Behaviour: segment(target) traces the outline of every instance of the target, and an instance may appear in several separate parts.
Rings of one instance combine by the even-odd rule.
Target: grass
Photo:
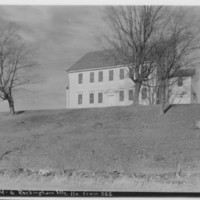
[[[99,188],[104,189],[111,187],[115,189],[120,185],[128,185],[125,189],[134,186],[138,190],[149,190],[146,188],[154,189],[153,185],[160,184],[161,191],[164,183],[166,189],[171,184],[173,191],[175,185],[180,189],[186,184],[190,188],[199,183],[200,169],[200,130],[195,127],[194,123],[200,119],[200,105],[178,105],[173,107],[164,115],[159,115],[159,107],[155,106],[132,106],[91,109],[69,110],[55,110],[25,111],[15,116],[11,116],[6,113],[0,113],[0,178],[11,177],[7,183],[7,187],[11,187],[10,183],[13,178],[20,177],[24,180],[55,180],[57,178],[63,181],[71,179],[76,188],[82,183],[82,189],[86,183],[92,182],[88,188],[96,187],[94,183],[99,183]],[[41,182],[37,182],[38,187]]]

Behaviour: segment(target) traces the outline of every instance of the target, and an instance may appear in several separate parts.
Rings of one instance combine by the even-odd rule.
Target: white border
[[[110,1],[104,0],[59,0],[0,0],[0,5],[185,5],[189,6],[194,5],[200,6],[200,2],[197,0],[108,0]]]

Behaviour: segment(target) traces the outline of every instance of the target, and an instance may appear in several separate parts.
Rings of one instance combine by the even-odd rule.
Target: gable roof
[[[124,60],[122,58],[117,51],[118,50],[110,49],[108,50],[95,51],[87,53],[73,65],[66,71],[71,72],[88,70],[97,69],[108,67],[113,67],[118,65],[129,64]],[[181,70],[174,73],[172,77],[187,77],[192,76],[194,75],[196,70],[194,69],[181,69]]]
[[[115,50],[101,50],[103,51],[98,51],[90,52],[86,54],[79,60],[66,71],[70,72],[82,70],[85,70],[102,68],[106,67],[119,65],[121,64],[125,64],[125,62],[120,58]]]

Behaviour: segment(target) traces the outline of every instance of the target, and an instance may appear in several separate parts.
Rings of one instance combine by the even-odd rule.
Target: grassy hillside
[[[76,180],[85,180],[89,184],[89,180],[115,184],[115,181],[121,181],[125,178],[132,183],[149,183],[170,184],[172,183],[178,186],[186,184],[192,186],[198,183],[200,174],[200,130],[195,127],[194,123],[200,119],[200,105],[178,105],[173,107],[162,117],[159,113],[159,108],[155,106],[135,106],[104,108],[95,109],[65,110],[26,111],[15,116],[11,116],[6,113],[0,113],[0,179],[7,177],[13,178],[20,177],[37,180],[46,177],[49,181],[58,178],[63,178]]]

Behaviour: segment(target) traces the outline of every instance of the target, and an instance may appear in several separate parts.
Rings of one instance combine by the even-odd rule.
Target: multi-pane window
[[[124,69],[120,69],[120,79],[124,79]]]
[[[94,93],[90,93],[89,96],[89,100],[90,104],[93,104],[94,102]]]
[[[98,93],[98,103],[103,103],[103,93]]]
[[[129,90],[129,101],[132,101],[133,99],[133,90]]]
[[[119,101],[124,101],[124,91],[120,91],[119,94]]]
[[[109,70],[109,81],[112,81],[113,79],[113,73],[114,75],[113,70]]]
[[[80,73],[78,75],[78,83],[81,84],[83,83],[83,75],[84,74]]]
[[[103,81],[103,71],[99,71],[98,76],[99,74],[99,80],[98,78],[99,82],[101,82]]]
[[[82,94],[78,94],[78,103],[79,105],[82,104]]]
[[[179,87],[183,86],[183,79],[184,78],[180,77],[178,79],[178,85]]]
[[[90,82],[93,83],[94,81],[94,72],[90,72]]]

